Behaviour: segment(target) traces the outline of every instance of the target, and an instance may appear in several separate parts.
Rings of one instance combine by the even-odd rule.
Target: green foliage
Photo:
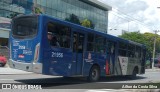
[[[14,12],[12,13],[8,16],[7,17],[7,18],[11,18],[12,19],[18,15],[19,14]]]
[[[91,23],[88,19],[84,19],[81,23],[81,25],[85,27],[89,27],[90,28],[91,27]]]
[[[94,29],[94,25],[93,25],[92,21],[88,20],[89,19],[84,19],[83,21],[82,19],[81,25],[85,27],[92,28]]]
[[[72,14],[68,17],[70,18],[66,18],[65,20],[73,23],[81,25],[80,24],[80,20],[79,19],[76,15]]]
[[[42,10],[40,10],[42,9],[38,7],[34,7],[34,13],[37,14],[43,14]]]
[[[129,33],[124,33],[123,35],[119,36],[119,37],[129,40],[143,44],[145,44],[147,49],[147,56],[150,57],[152,56],[153,50],[154,39],[156,35],[156,40],[157,38],[156,43],[156,53],[160,53],[160,36],[158,35],[157,35],[150,33],[144,33],[144,34],[137,32],[131,32]]]

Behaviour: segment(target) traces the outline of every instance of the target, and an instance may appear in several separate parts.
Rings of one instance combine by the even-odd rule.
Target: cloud
[[[114,27],[114,29],[120,29],[117,31],[120,31],[124,29],[128,31],[134,31],[140,30],[142,33],[147,32],[153,32],[153,30],[159,28],[160,22],[160,8],[158,12],[157,7],[158,6],[154,6],[159,4],[160,2],[159,0],[99,0],[111,6],[112,6],[114,10],[113,11],[109,13],[109,28],[112,29],[110,28]],[[121,32],[109,31],[108,32],[108,33],[116,35],[120,35]],[[117,11],[115,10],[116,8],[117,10]],[[129,16],[126,16],[127,15]]]
[[[120,7],[123,11],[131,14],[135,14],[139,12],[140,11],[145,11],[149,6],[146,2],[142,1],[141,1],[137,0],[139,1],[128,2],[123,5],[122,6],[124,7]]]

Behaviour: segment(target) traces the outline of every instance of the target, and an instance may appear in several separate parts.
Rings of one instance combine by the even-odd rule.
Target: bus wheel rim
[[[92,72],[92,78],[95,79],[97,78],[97,70],[95,68]]]

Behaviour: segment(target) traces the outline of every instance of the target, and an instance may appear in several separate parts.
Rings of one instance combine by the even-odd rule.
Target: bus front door
[[[84,46],[84,41],[85,37],[84,34],[76,32],[74,32],[73,35],[73,59],[72,70],[72,74],[75,75],[82,75],[83,60],[83,56]]]

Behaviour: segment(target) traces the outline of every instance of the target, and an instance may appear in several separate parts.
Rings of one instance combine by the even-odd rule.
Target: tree
[[[131,32],[129,33],[124,33],[123,35],[119,36],[119,37],[129,40],[140,43],[146,45],[147,53],[147,55],[146,55],[149,60],[151,60],[153,52],[153,44],[155,36],[156,36],[156,40],[157,38],[156,43],[156,53],[160,53],[160,36],[158,35],[156,35],[152,33],[144,33],[144,34],[137,32]]]
[[[148,42],[150,47],[149,50],[150,51],[152,52],[153,50],[153,44],[155,43],[153,43],[156,36],[156,53],[160,53],[160,37],[157,33],[156,35],[151,33],[144,33],[145,38]]]
[[[81,24],[82,26],[94,29],[94,25],[93,25],[92,21],[88,20],[89,19],[86,19],[82,20]]]
[[[91,27],[91,23],[88,19],[84,19],[81,23],[81,25],[85,27],[89,27],[90,28]]]
[[[38,7],[34,7],[33,9],[33,13],[36,14],[43,14],[42,9]]]
[[[73,23],[81,25],[80,24],[80,20],[79,19],[76,15],[72,14],[68,17],[70,18],[66,18],[65,20]]]

